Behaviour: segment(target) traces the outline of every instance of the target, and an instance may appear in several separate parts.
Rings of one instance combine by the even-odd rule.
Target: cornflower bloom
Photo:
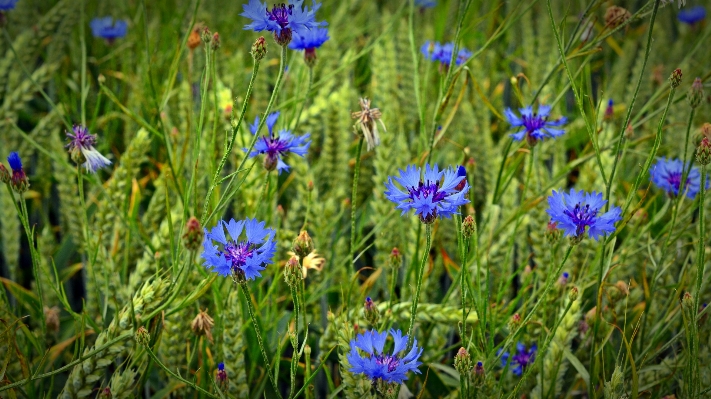
[[[380,333],[374,329],[358,335],[350,343],[351,352],[346,357],[351,366],[349,371],[366,375],[373,383],[382,382],[401,384],[407,379],[407,372],[412,371],[418,374],[420,373],[417,367],[422,363],[418,361],[422,353],[422,349],[418,347],[416,338],[413,346],[407,354],[401,353],[407,349],[408,335],[403,336],[401,330],[392,330]],[[394,343],[391,354],[385,353],[384,348],[388,333],[392,336]]]
[[[224,361],[217,364],[216,377],[216,381],[218,385],[219,386],[223,389],[226,389],[228,385],[228,376],[227,372],[225,369]]]
[[[19,193],[22,193],[28,190],[29,186],[30,186],[28,178],[24,171],[21,159],[17,152],[11,152],[7,159],[9,165],[12,171],[12,174],[9,179],[9,182],[13,189]],[[4,174],[8,173],[5,169]]]
[[[275,231],[270,228],[265,228],[265,222],[260,222],[255,219],[246,219],[238,222],[231,218],[229,222],[221,221],[209,232],[204,228],[205,237],[203,244],[204,250],[201,256],[205,261],[203,265],[209,270],[216,272],[223,276],[233,275],[237,282],[254,279],[261,276],[260,271],[265,269],[266,264],[271,264],[276,250]],[[239,240],[244,231],[246,239]],[[229,240],[225,235],[225,228],[229,234]]]
[[[509,363],[510,357],[514,366],[511,370],[514,375],[521,376],[525,368],[526,368],[534,362],[537,351],[537,346],[534,342],[527,350],[525,345],[519,342],[516,346],[517,353],[512,356],[507,352],[503,353],[501,359],[502,367],[505,367]],[[497,355],[501,353],[501,348],[497,354]]]
[[[327,28],[317,28],[307,31],[302,34],[297,34],[293,36],[293,40],[289,43],[289,48],[295,50],[304,50],[304,57],[305,63],[312,68],[316,61],[316,54],[315,50],[325,43],[329,38]]]
[[[671,196],[678,196],[680,188],[684,164],[680,159],[673,159],[659,158],[650,171],[650,180],[657,186],[665,191]],[[687,179],[683,190],[685,191],[688,198],[693,199],[700,190],[701,178],[699,170],[695,167],[691,167],[687,175]],[[706,184],[708,187],[708,179]]]
[[[89,133],[87,129],[80,125],[75,125],[72,130],[72,133],[67,132],[66,134],[70,142],[64,147],[68,148],[71,157],[76,163],[81,164],[86,168],[87,172],[95,173],[99,169],[111,165],[111,162],[94,148],[96,141],[96,136]]]
[[[370,151],[380,144],[379,132],[376,122],[379,122],[383,129],[387,133],[387,129],[381,119],[382,114],[379,108],[371,108],[371,101],[366,98],[360,98],[359,103],[362,111],[352,112],[351,116],[353,119],[357,119],[355,126],[356,130],[360,130],[364,136],[367,146],[367,150]]]
[[[689,25],[693,25],[705,19],[706,15],[706,11],[705,7],[699,5],[691,8],[680,10],[677,15],[677,19],[681,22]]]
[[[107,17],[95,18],[91,20],[90,25],[94,37],[103,38],[109,43],[112,43],[115,39],[124,37],[127,33],[127,22],[123,20],[118,20],[114,21],[112,17],[108,16]]]
[[[586,233],[597,242],[599,236],[616,231],[614,223],[621,220],[621,211],[620,207],[614,207],[605,213],[601,213],[603,206],[608,202],[602,198],[602,193],[578,191],[571,189],[569,194],[555,191],[548,198],[549,208],[547,212],[551,217],[551,221],[556,222],[558,227],[564,231],[565,235],[571,237],[575,243],[582,239]]]
[[[504,112],[505,116],[512,127],[521,128],[519,131],[510,135],[515,141],[521,141],[525,138],[529,145],[534,146],[540,141],[547,137],[554,138],[563,135],[566,131],[556,128],[567,123],[567,118],[563,117],[553,121],[548,120],[551,109],[549,105],[539,105],[538,109],[538,113],[534,113],[531,106],[519,109],[521,117],[519,117],[508,107]]]
[[[436,6],[437,2],[433,0],[415,0],[413,5],[423,8],[432,8]]]
[[[273,33],[275,41],[282,46],[289,44],[292,39],[292,34],[295,33],[303,36],[310,30],[327,24],[324,22],[317,22],[315,19],[315,13],[322,4],[313,1],[311,11],[307,7],[303,7],[303,0],[289,0],[287,4],[275,4],[270,11],[266,3],[262,3],[258,0],[250,0],[247,4],[243,5],[244,12],[240,15],[248,18],[253,21],[244,27],[245,30],[253,30],[256,32],[266,30]]]
[[[459,191],[457,187],[467,177],[459,175],[452,167],[440,171],[438,165],[431,166],[426,164],[423,179],[421,177],[422,169],[414,165],[409,165],[404,171],[400,169],[400,176],[393,179],[403,187],[404,191],[398,188],[393,182],[392,175],[386,185],[385,196],[391,201],[397,204],[397,209],[401,209],[403,215],[413,208],[423,223],[433,223],[438,216],[448,218],[459,211],[457,207],[470,203],[466,196],[470,188],[467,181]]]
[[[0,11],[8,11],[14,9],[18,0],[0,0]]]
[[[273,130],[280,112],[276,112],[267,116],[266,123],[268,129],[269,135],[261,137],[255,144],[253,151],[248,154],[250,158],[262,154],[266,155],[264,166],[268,171],[272,171],[276,168],[280,173],[284,170],[289,171],[289,166],[283,162],[283,157],[291,153],[304,157],[308,150],[310,143],[310,133],[300,136],[294,136],[289,130],[281,129],[276,136]],[[258,115],[253,125],[250,125],[250,132],[256,135],[260,120]],[[244,151],[248,151],[245,147]]]
[[[435,42],[426,41],[421,48],[421,51],[425,57],[431,61],[438,61],[443,67],[449,67],[449,66],[454,48],[454,43],[450,42],[442,44]],[[467,48],[461,47],[455,59],[455,65],[458,66],[467,61],[467,59],[473,54]]]

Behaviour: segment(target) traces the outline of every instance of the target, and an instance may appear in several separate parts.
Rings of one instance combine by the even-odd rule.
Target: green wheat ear
[[[249,397],[249,388],[247,383],[246,372],[247,368],[244,353],[246,347],[244,339],[245,335],[243,329],[242,306],[239,299],[239,293],[237,289],[232,289],[229,295],[224,313],[223,324],[224,328],[222,349],[225,368],[228,374],[229,382],[229,394],[234,397],[240,399],[245,399]]]

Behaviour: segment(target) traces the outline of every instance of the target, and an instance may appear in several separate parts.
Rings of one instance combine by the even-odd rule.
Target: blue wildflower
[[[414,4],[418,7],[425,8],[432,8],[436,6],[437,2],[434,0],[415,0]]]
[[[227,370],[226,372],[224,362],[220,362],[217,367],[216,376],[216,381],[218,385],[222,387],[226,387],[228,379]]]
[[[520,141],[525,138],[529,145],[534,146],[539,141],[547,137],[554,138],[563,135],[566,131],[556,128],[567,123],[567,118],[563,117],[553,121],[548,120],[551,109],[549,105],[540,105],[538,108],[538,113],[534,113],[531,106],[519,109],[521,117],[519,117],[508,107],[504,112],[505,116],[512,127],[520,127],[521,130],[510,135],[515,141]]]
[[[100,18],[98,17],[91,20],[90,25],[94,37],[102,38],[106,39],[110,43],[118,38],[123,38],[127,33],[127,22],[123,20],[118,20],[114,21],[112,17],[108,16]]]
[[[292,41],[290,42],[289,47],[294,50],[304,50],[304,54],[305,62],[310,66],[314,66],[316,59],[316,48],[318,48],[329,39],[327,28],[319,28],[315,29],[309,30],[302,34],[295,34]]]
[[[677,196],[679,193],[684,164],[680,159],[673,159],[659,158],[650,171],[650,180],[657,186],[665,191],[670,195]],[[692,167],[688,172],[686,183],[684,189],[688,198],[693,199],[700,190],[701,180],[700,172],[697,167]],[[708,179],[706,184],[708,187]]]
[[[525,345],[519,342],[516,346],[517,352],[514,356],[510,356],[509,352],[506,352],[501,355],[501,365],[503,369],[508,363],[511,358],[513,366],[512,373],[517,376],[521,376],[525,368],[526,368],[534,362],[537,351],[537,346],[535,343],[527,350]],[[499,349],[497,355],[501,353],[501,349]]]
[[[706,15],[706,11],[705,7],[699,5],[691,8],[679,10],[677,17],[679,21],[686,24],[691,25],[695,24],[705,19]]]
[[[8,11],[14,9],[18,0],[0,0],[0,11]]]
[[[602,194],[596,192],[588,193],[571,189],[569,194],[555,191],[548,198],[549,208],[547,212],[551,217],[552,221],[557,223],[557,227],[563,230],[565,235],[578,239],[582,239],[586,231],[591,238],[598,240],[599,236],[616,231],[614,223],[621,220],[621,211],[620,207],[614,207],[604,214],[598,214],[607,202],[603,199]]]
[[[326,25],[325,22],[317,22],[315,19],[315,13],[321,5],[314,0],[311,10],[303,6],[303,0],[289,0],[288,4],[283,3],[274,5],[270,12],[266,3],[262,3],[258,0],[249,0],[248,4],[243,5],[244,12],[240,15],[248,18],[253,21],[244,27],[245,30],[253,30],[257,32],[265,30],[272,32],[276,41],[280,45],[287,45],[292,39],[292,33],[304,36],[309,30]]]
[[[261,276],[260,271],[265,269],[265,265],[271,264],[276,250],[275,231],[270,228],[265,228],[265,222],[260,222],[255,219],[248,219],[237,221],[231,218],[229,222],[221,221],[210,231],[204,229],[205,237],[203,243],[204,250],[200,257],[205,259],[204,266],[223,276],[234,275],[238,280],[245,279],[250,280]],[[240,240],[243,231],[247,239]],[[224,228],[229,234],[229,239],[225,236]]]
[[[400,169],[400,177],[393,178],[403,187],[404,191],[397,188],[391,175],[386,186],[385,196],[391,201],[397,204],[397,209],[401,209],[403,215],[413,208],[423,223],[433,223],[438,216],[448,218],[458,212],[458,207],[470,203],[466,196],[469,189],[468,182],[458,191],[457,187],[466,177],[458,174],[454,169],[450,168],[440,171],[436,163],[433,168],[426,164],[424,174],[424,179],[421,179],[422,169],[414,165],[409,165],[404,171]]]
[[[379,379],[399,384],[408,379],[406,375],[409,371],[420,373],[417,367],[421,364],[418,360],[422,353],[422,349],[418,347],[416,338],[411,350],[405,355],[401,354],[407,349],[408,335],[403,336],[400,330],[391,329],[389,333],[392,337],[394,342],[392,353],[388,354],[384,352],[384,347],[389,332],[379,333],[375,330],[371,330],[359,335],[350,342],[351,351],[346,357],[351,366],[350,372],[364,374],[374,382]]]
[[[269,136],[264,136],[256,141],[253,151],[249,153],[249,158],[254,157],[260,154],[266,154],[264,165],[267,170],[271,171],[276,169],[280,172],[284,170],[289,171],[289,166],[283,162],[283,157],[291,153],[304,157],[306,154],[310,145],[310,134],[306,134],[301,136],[294,136],[291,131],[282,129],[275,135],[273,129],[279,115],[278,111],[267,116],[266,123],[269,132]],[[252,134],[256,134],[261,119],[257,116],[253,125],[250,125],[250,130]]]
[[[454,48],[454,43],[450,42],[449,43],[441,44],[438,42],[433,42],[428,41],[421,47],[421,51],[425,57],[431,61],[438,61],[442,65],[448,68],[449,66]],[[455,65],[458,66],[467,61],[472,56],[472,52],[467,49],[462,47],[459,51],[455,60]]]
[[[29,186],[30,186],[28,178],[24,171],[21,159],[17,152],[11,152],[7,158],[8,163],[12,171],[12,175],[10,177],[9,182],[15,191],[22,193],[28,190]]]
[[[94,148],[96,141],[96,136],[90,134],[86,128],[80,125],[75,125],[72,133],[67,132],[66,136],[71,140],[66,146],[69,150],[71,156],[74,161],[81,164],[86,168],[87,172],[95,173],[99,169],[111,165],[111,162]]]

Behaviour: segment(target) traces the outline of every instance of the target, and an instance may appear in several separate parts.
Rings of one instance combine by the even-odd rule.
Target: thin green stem
[[[149,347],[145,346],[146,351],[154,362],[162,369],[167,373],[173,377],[189,386],[194,389],[198,390],[201,394],[206,395],[212,398],[219,398],[219,397],[207,391],[194,383],[183,378],[171,370],[160,361]]]
[[[295,123],[293,131],[296,132],[298,128],[301,119],[300,118],[305,107],[309,99],[309,95],[313,84],[313,67],[308,67],[308,75],[309,75],[307,88],[305,96],[298,113],[296,116]]]
[[[694,305],[690,312],[690,322],[695,332],[692,336],[692,343],[691,362],[694,368],[692,375],[691,387],[693,391],[692,397],[699,397],[697,393],[701,391],[701,382],[699,370],[700,365],[698,360],[699,346],[699,338],[698,327],[700,323],[699,319],[700,301],[702,294],[702,287],[705,265],[705,248],[706,244],[705,233],[705,197],[707,173],[706,165],[701,165],[701,181],[699,193],[699,232],[697,253],[696,291],[694,297]]]
[[[420,265],[418,274],[416,276],[417,280],[415,294],[412,304],[410,322],[408,329],[408,349],[412,348],[414,340],[414,326],[416,318],[418,305],[422,283],[424,276],[425,266],[428,262],[432,239],[432,223],[428,223],[425,230],[426,242]]]
[[[364,139],[363,135],[359,139],[356,154],[356,160],[352,186],[351,207],[351,224],[350,247],[350,261],[354,263],[354,257],[356,250],[356,240],[357,236],[356,223],[356,213],[357,209],[356,205],[357,199],[357,192],[360,168],[361,160],[361,155]]]

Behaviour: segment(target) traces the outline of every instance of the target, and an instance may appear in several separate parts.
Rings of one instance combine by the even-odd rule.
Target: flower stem
[[[356,161],[353,179],[351,203],[351,225],[350,248],[350,261],[354,263],[354,257],[356,250],[356,208],[357,192],[360,168],[361,160],[361,154],[364,140],[364,136],[361,136],[358,143],[356,155]]]
[[[264,345],[260,329],[256,317],[250,291],[246,281],[240,283],[243,294],[247,303],[248,312],[250,316],[255,332],[260,350],[265,364],[265,370],[267,375],[278,398],[282,399],[282,398],[272,372],[270,364]]]
[[[407,348],[411,349],[414,341],[414,326],[416,318],[416,313],[420,295],[422,282],[424,275],[425,266],[429,258],[429,254],[432,238],[432,224],[428,223],[426,226],[426,243],[419,270],[417,277],[416,275],[417,281],[415,295],[412,304],[410,322],[408,330],[408,343]]]
[[[701,181],[699,193],[699,232],[697,254],[696,293],[694,297],[694,306],[691,311],[691,322],[695,332],[692,337],[692,346],[691,359],[695,369],[692,375],[692,382],[691,387],[694,392],[700,392],[701,386],[699,371],[698,353],[699,349],[699,337],[698,330],[699,322],[700,299],[702,295],[702,287],[705,264],[705,247],[706,243],[705,236],[705,213],[704,215],[706,183],[707,175],[706,165],[701,165]]]
[[[309,66],[309,78],[306,92],[305,96],[298,113],[296,116],[295,124],[293,130],[295,132],[296,132],[300,122],[300,118],[305,107],[309,99],[309,96],[313,82],[313,68]]]

